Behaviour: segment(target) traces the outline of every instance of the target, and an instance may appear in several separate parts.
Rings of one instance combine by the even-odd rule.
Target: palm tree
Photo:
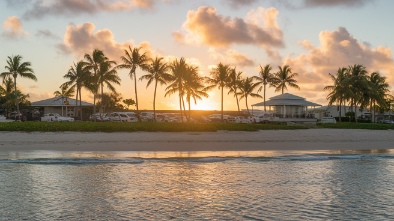
[[[78,101],[78,97],[79,95],[80,113],[80,120],[82,120],[82,108],[81,95],[81,91],[82,87],[86,86],[91,77],[89,70],[89,68],[88,63],[87,63],[83,61],[80,61],[75,64],[75,62],[73,67],[72,65],[66,75],[62,76],[67,79],[69,80],[63,84],[63,85],[73,89],[76,90],[76,106],[77,108]]]
[[[116,90],[113,84],[121,85],[120,84],[120,79],[117,73],[117,67],[112,67],[112,65],[116,63],[115,62],[109,61],[104,61],[99,64],[99,69],[97,73],[97,82],[99,83],[101,90],[101,96],[100,96],[102,99],[104,92],[104,85],[106,85],[109,90],[115,94],[116,94]],[[101,114],[104,109],[104,108],[105,107],[101,106]],[[103,106],[103,101],[101,103]]]
[[[342,105],[346,100],[349,96],[348,83],[348,72],[347,68],[343,67],[339,68],[335,76],[333,74],[329,73],[329,75],[334,84],[334,85],[327,86],[323,89],[330,91],[330,92],[327,97],[329,101],[329,105],[331,105],[335,102],[339,103],[339,120],[341,123],[342,113]]]
[[[75,89],[73,88],[68,88],[68,85],[64,85],[64,84],[59,87],[62,90],[58,91],[60,90],[54,92],[54,96],[59,97],[62,99],[62,116],[64,116],[63,111],[63,105],[66,104],[66,114],[67,112],[67,105],[69,105],[68,98],[74,96]],[[64,98],[66,99],[64,102]]]
[[[278,66],[279,70],[275,75],[272,82],[274,83],[272,84],[276,87],[275,92],[281,91],[283,95],[285,88],[287,91],[287,85],[294,88],[299,89],[301,88],[297,85],[297,81],[294,78],[299,75],[296,73],[292,73],[292,72],[291,68],[287,65],[283,66],[284,67]]]
[[[108,58],[104,56],[104,52],[98,49],[94,49],[92,53],[92,55],[86,54],[85,53],[84,57],[88,64],[86,65],[91,69],[93,69],[93,73],[90,84],[88,87],[88,91],[89,90],[93,93],[94,99],[94,113],[96,113],[96,99],[98,92],[99,88],[99,84],[97,74],[99,70],[100,66],[101,63],[106,61],[108,62],[115,63],[112,61],[108,61]]]
[[[137,115],[140,122],[141,120],[139,116],[138,98],[137,91],[137,83],[136,70],[138,67],[145,71],[147,68],[147,61],[149,60],[145,52],[143,53],[140,52],[141,48],[134,48],[132,49],[129,45],[129,52],[128,50],[124,50],[125,56],[121,56],[121,60],[123,61],[123,64],[119,65],[119,68],[130,69],[130,70],[129,74],[130,78],[134,78],[135,96],[136,107]]]
[[[4,79],[10,76],[14,77],[14,84],[15,102],[15,106],[16,104],[18,115],[20,112],[19,107],[19,103],[17,93],[17,82],[16,80],[19,74],[20,77],[32,79],[32,80],[37,81],[37,79],[32,68],[31,67],[31,63],[29,62],[23,62],[22,64],[22,56],[19,55],[11,57],[9,56],[8,55],[7,66],[4,67],[9,71],[1,73],[0,76]]]
[[[227,87],[230,88],[228,94],[233,93],[236,99],[238,111],[240,111],[238,95],[239,94],[238,92],[240,85],[240,84],[242,77],[242,72],[238,72],[237,74],[236,68],[232,68],[230,73],[229,75]]]
[[[171,74],[170,80],[170,84],[166,87],[166,91],[165,96],[173,94],[177,92],[178,92],[180,109],[181,119],[182,123],[183,121],[183,116],[182,105],[184,93],[184,81],[188,66],[184,58],[183,57],[179,60],[177,59],[170,64],[170,76]]]
[[[227,65],[225,65],[221,63],[219,63],[216,68],[215,68],[210,72],[210,76],[211,74],[212,78],[207,78],[207,83],[211,85],[207,87],[207,90],[217,87],[220,89],[221,89],[221,120],[223,123],[223,96],[224,86],[225,88],[228,84],[229,79],[228,78],[230,74],[231,70],[231,68]]]
[[[248,113],[250,116],[250,114],[248,106],[248,98],[249,96],[258,98],[262,98],[262,96],[257,93],[252,92],[260,85],[257,83],[253,83],[253,80],[255,79],[251,78],[247,77],[247,78],[241,81],[241,87],[239,88],[241,92],[240,95],[241,93],[240,99],[246,98],[245,99],[245,101]]]
[[[197,103],[197,99],[200,100],[204,97],[208,97],[208,95],[204,86],[203,82],[205,78],[199,76],[198,71],[198,67],[193,66],[189,65],[187,68],[184,85],[185,93],[189,111],[188,119],[190,122],[191,108],[191,99],[193,99],[195,104]]]
[[[4,108],[6,112],[6,116],[8,116],[9,111],[14,107],[15,103],[15,94],[19,94],[14,92],[14,85],[13,81],[11,77],[7,77],[3,79],[3,85],[5,86],[0,86],[0,95],[2,96],[1,99],[0,103],[2,103],[2,108]]]
[[[140,81],[144,79],[148,81],[146,87],[147,87],[154,81],[155,86],[154,91],[153,105],[154,115],[154,121],[156,121],[156,109],[155,105],[156,101],[156,94],[158,82],[161,85],[165,85],[171,79],[171,75],[168,73],[169,67],[166,62],[164,62],[162,57],[158,58],[156,56],[155,60],[151,60],[151,61],[147,68],[149,74],[143,75],[140,79]]]
[[[363,106],[363,101],[365,101],[364,97],[364,93],[368,90],[367,72],[365,67],[361,65],[356,64],[352,66],[349,66],[348,70],[349,76],[349,88],[351,103],[352,107],[354,105],[355,109],[354,110],[355,116],[357,116],[357,105]],[[355,121],[357,122],[357,117],[355,117]]]
[[[383,110],[387,105],[387,100],[389,99],[393,99],[393,98],[389,93],[389,85],[386,81],[386,77],[381,76],[378,72],[372,72],[369,78],[370,94],[370,105],[371,121],[374,122],[376,106],[383,107]]]
[[[266,110],[266,104],[265,106],[266,98],[266,87],[267,85],[272,86],[275,80],[274,75],[271,73],[272,67],[268,64],[264,66],[264,69],[260,64],[260,67],[259,76],[255,76],[253,80],[257,80],[257,82],[256,84],[260,85],[262,84],[258,90],[259,93],[263,88],[264,109],[265,112]],[[282,93],[283,95],[283,90]]]

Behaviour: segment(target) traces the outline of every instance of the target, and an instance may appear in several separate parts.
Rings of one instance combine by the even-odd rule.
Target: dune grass
[[[303,126],[292,126],[269,124],[231,124],[211,123],[207,124],[197,123],[153,123],[147,122],[137,123],[103,122],[11,122],[7,123],[0,123],[0,131],[10,131],[33,132],[57,132],[68,131],[91,132],[134,132],[138,131],[155,132],[213,132],[221,130],[230,131],[256,131],[260,130],[307,129]]]

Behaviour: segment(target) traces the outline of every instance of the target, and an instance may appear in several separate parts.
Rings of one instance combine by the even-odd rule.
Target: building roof
[[[286,93],[284,94],[278,95],[271,98],[267,101],[265,103],[266,106],[313,106],[322,106],[322,105],[305,100],[306,99],[292,94]],[[264,102],[260,102],[260,103],[253,104],[252,106],[264,106]]]
[[[58,96],[60,97],[56,97],[43,100],[34,102],[32,102],[31,106],[36,107],[57,107],[66,106],[65,104],[63,102],[67,101],[65,97]],[[67,106],[72,106],[76,106],[76,100],[71,98],[67,98],[68,103],[70,103]],[[86,107],[87,106],[94,106],[93,104],[83,101],[82,100],[81,105]],[[79,103],[78,101],[78,105],[79,107]]]

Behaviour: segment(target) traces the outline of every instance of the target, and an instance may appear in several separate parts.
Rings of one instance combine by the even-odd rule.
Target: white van
[[[153,121],[154,117],[154,112],[140,112],[140,116],[142,121]]]
[[[109,117],[111,121],[128,122],[138,122],[137,116],[136,116],[134,112],[114,112],[110,114]]]

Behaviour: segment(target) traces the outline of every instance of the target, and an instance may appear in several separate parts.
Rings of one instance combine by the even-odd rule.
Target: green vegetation
[[[342,114],[341,110],[341,106],[348,103],[352,110],[345,116],[357,116],[357,109],[361,110],[368,107],[370,110],[372,123],[375,119],[374,115],[376,111],[381,113],[385,111],[391,111],[390,104],[394,98],[389,92],[389,86],[386,81],[386,77],[382,76],[378,73],[374,72],[369,75],[364,66],[357,64],[352,66],[339,68],[336,74],[328,74],[333,82],[333,85],[327,86],[323,89],[330,92],[327,97],[330,106],[335,103],[339,105],[339,120],[341,121]],[[358,120],[356,117],[355,119],[356,123]]]
[[[323,123],[318,123],[317,126],[322,128],[326,128],[345,129],[361,129],[380,130],[385,130],[394,129],[394,124],[385,124],[369,123],[365,123],[339,122],[335,124],[327,123],[321,124]]]
[[[270,130],[277,130],[306,129],[304,126],[290,126],[275,124],[239,124],[203,123],[156,123],[152,122],[132,123],[108,122],[103,123],[93,122],[10,122],[8,123],[0,123],[0,131],[9,131],[32,132],[60,132],[67,131],[90,132],[135,132],[139,131],[148,132],[213,132],[221,130],[230,131],[247,131]]]
[[[4,96],[8,98],[8,102],[10,98],[15,100],[15,102],[17,113],[20,113],[19,104],[20,103],[19,99],[22,99],[22,102],[25,102],[26,96],[21,93],[20,92],[17,88],[17,77],[19,76],[23,78],[27,78],[32,80],[37,81],[37,79],[32,68],[31,67],[31,63],[29,62],[22,62],[22,56],[19,55],[15,56],[8,56],[7,62],[7,66],[4,68],[8,70],[7,71],[0,74],[0,78],[2,78],[4,83],[9,86],[11,85],[11,80],[9,79],[13,78],[14,80],[13,84],[14,88],[14,95],[8,94],[9,92],[3,88],[0,92],[3,92],[0,94],[4,94],[6,95]]]
[[[38,132],[62,132],[66,131],[83,132],[153,132],[214,132],[222,130],[225,131],[248,131],[271,130],[283,130],[306,129],[311,127],[307,125],[299,125],[289,126],[281,124],[234,124],[212,123],[159,123],[151,122],[131,123],[109,122],[101,123],[103,122],[11,122],[7,123],[0,123],[0,131]],[[313,128],[356,129],[387,130],[394,129],[394,125],[386,124],[364,123],[357,123],[341,122],[343,123],[329,124],[318,124]]]

